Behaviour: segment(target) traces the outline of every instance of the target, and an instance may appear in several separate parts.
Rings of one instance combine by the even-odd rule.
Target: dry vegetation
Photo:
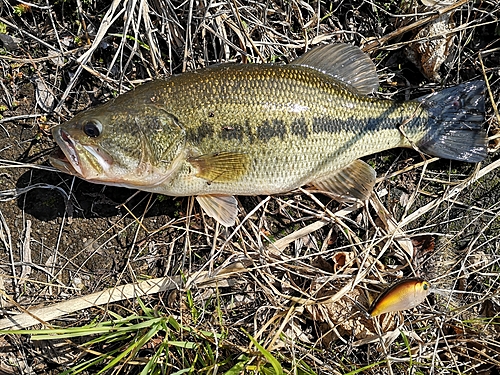
[[[37,329],[33,335],[6,334],[0,337],[0,374],[84,373],[161,374],[201,373],[328,374],[355,373],[468,373],[496,374],[500,371],[499,319],[500,201],[496,130],[499,126],[500,62],[500,6],[497,0],[466,0],[423,4],[417,0],[257,1],[62,0],[30,3],[0,0],[0,114],[0,279],[1,329]],[[202,214],[191,198],[177,199],[95,185],[55,172],[45,159],[54,147],[48,130],[82,110],[150,80],[221,62],[286,63],[319,43],[348,42],[362,47],[375,60],[381,79],[381,96],[402,100],[468,80],[483,79],[488,83],[486,127],[491,137],[491,156],[479,165],[428,159],[411,150],[393,150],[366,159],[379,171],[376,192],[366,207],[345,206],[302,190],[276,197],[241,197],[240,225],[225,231]],[[403,277],[426,277],[436,291],[416,309],[371,320],[364,315],[370,299],[387,284]]]

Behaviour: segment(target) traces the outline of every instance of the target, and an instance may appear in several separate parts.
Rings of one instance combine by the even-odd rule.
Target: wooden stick
[[[143,296],[180,288],[184,284],[180,276],[174,277],[163,277],[120,286],[73,299],[57,303],[53,305],[30,310],[22,309],[25,311],[18,315],[14,315],[0,320],[0,330],[15,329],[24,329],[37,324],[47,325],[47,322],[70,314],[83,309],[105,305],[127,299],[131,299]],[[189,284],[194,283],[199,287],[211,287],[220,286],[225,287],[230,286],[230,281],[220,278],[227,278],[228,274],[221,274],[220,277],[214,276],[209,276],[207,272],[203,272],[194,275],[188,282]],[[8,297],[14,304],[20,307],[17,303]]]

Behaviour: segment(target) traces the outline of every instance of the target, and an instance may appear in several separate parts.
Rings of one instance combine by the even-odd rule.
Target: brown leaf
[[[429,235],[421,235],[419,236],[410,237],[414,248],[415,253],[415,257],[420,257],[429,253],[433,252],[435,247],[435,238]]]

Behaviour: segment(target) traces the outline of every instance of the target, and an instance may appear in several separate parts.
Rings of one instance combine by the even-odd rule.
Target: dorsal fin
[[[358,47],[346,44],[329,44],[312,49],[289,64],[304,66],[318,70],[335,78],[353,87],[361,94],[368,94],[377,90],[379,86],[379,81],[375,66],[367,54],[361,51]]]

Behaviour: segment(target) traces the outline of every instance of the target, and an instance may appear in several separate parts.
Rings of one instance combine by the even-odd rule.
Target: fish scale
[[[223,64],[150,82],[101,106],[82,112],[69,121],[54,128],[53,137],[61,149],[51,157],[52,164],[61,170],[93,182],[138,189],[175,196],[195,196],[207,214],[227,226],[234,225],[238,210],[235,195],[277,194],[289,191],[310,184],[340,200],[367,200],[375,183],[375,170],[358,158],[395,147],[414,147],[430,155],[475,163],[486,157],[486,136],[482,126],[484,115],[484,81],[470,82],[406,102],[383,100],[367,95],[379,87],[375,66],[359,48],[342,44],[319,46],[287,65],[261,64]]]
[[[169,111],[177,113],[189,136],[187,142],[201,154],[207,154],[216,150],[222,150],[248,154],[253,162],[247,174],[238,181],[211,184],[207,187],[205,181],[191,179],[189,169],[182,170],[178,178],[171,181],[168,191],[173,195],[190,195],[204,188],[207,193],[248,195],[284,192],[338,170],[354,159],[380,151],[406,144],[406,140],[398,129],[398,125],[418,111],[418,102],[408,102],[397,105],[391,101],[381,101],[354,93],[346,86],[320,72],[299,66],[250,65],[234,67],[227,66],[179,76],[165,93],[175,100],[169,102]],[[405,126],[407,136],[414,137],[425,132],[426,117],[421,115]],[[201,106],[193,106],[192,97],[186,95],[181,89],[187,81],[191,91],[210,93],[209,98],[198,96]],[[292,126],[298,118],[302,120],[306,128],[303,132],[292,132]],[[240,89],[227,98],[225,87],[236,87],[234,81],[243,83],[238,85]],[[246,91],[250,90],[243,101],[231,99]],[[304,109],[300,114],[290,109],[291,104]],[[279,86],[275,87],[276,76],[280,76]],[[219,76],[227,79],[221,86]],[[237,74],[226,73],[237,68]],[[249,87],[249,82],[256,83]]]

